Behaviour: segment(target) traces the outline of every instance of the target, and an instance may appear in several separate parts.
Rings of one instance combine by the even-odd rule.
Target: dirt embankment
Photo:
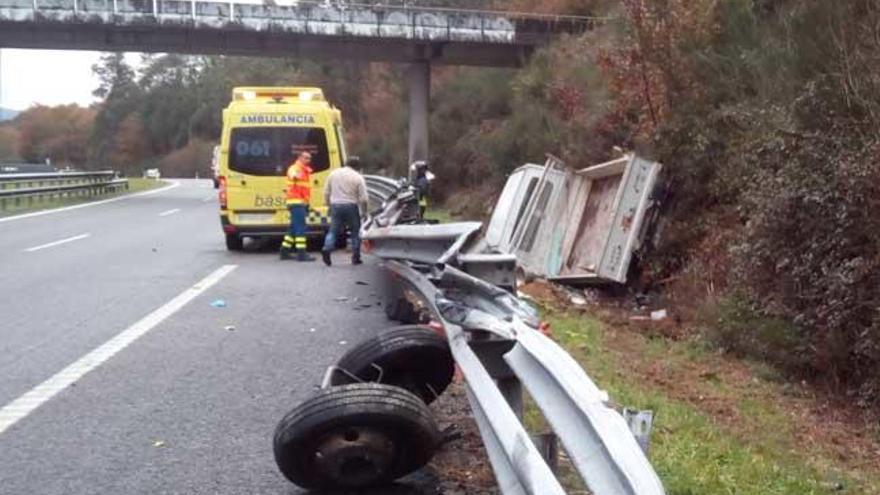
[[[677,315],[675,307],[665,307],[665,318],[651,320],[651,308],[639,310],[631,298],[613,298],[589,291],[574,304],[572,291],[537,280],[520,290],[546,307],[570,313],[589,315],[603,323],[603,348],[614,355],[620,373],[660,391],[667,397],[687,403],[706,414],[721,428],[748,443],[760,443],[764,418],[756,417],[749,404],[760,403],[762,409],[784,418],[784,430],[779,439],[790,450],[796,450],[814,466],[843,472],[856,481],[880,472],[880,426],[876,412],[866,411],[820,390],[803,381],[792,381],[767,366],[708,349]],[[662,338],[664,352],[658,353],[657,346],[651,345]]]

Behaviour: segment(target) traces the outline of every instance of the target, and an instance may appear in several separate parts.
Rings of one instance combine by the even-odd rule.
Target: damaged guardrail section
[[[464,376],[468,399],[502,494],[565,494],[565,490],[555,473],[557,438],[591,493],[646,495],[664,494],[663,486],[624,417],[609,404],[608,394],[600,389],[570,355],[544,334],[536,309],[515,296],[515,256],[489,251],[479,235],[481,224],[475,221],[430,226],[399,212],[410,210],[415,197],[405,181],[398,182],[398,190],[389,191],[387,181],[368,177],[371,196],[383,201],[361,233],[372,254],[381,258],[388,279],[386,312],[390,318],[406,323],[432,322],[430,326],[401,326],[358,345],[327,371],[321,391],[289,413],[276,430],[275,453],[279,467],[290,480],[308,488],[350,488],[390,481],[424,465],[437,447],[446,442],[424,406],[442,393],[453,377],[453,360]],[[532,397],[554,432],[533,439],[522,423],[525,390]],[[334,401],[344,401],[345,408],[331,411]],[[317,406],[323,408],[325,419],[315,420]],[[400,452],[414,453],[402,458]]]

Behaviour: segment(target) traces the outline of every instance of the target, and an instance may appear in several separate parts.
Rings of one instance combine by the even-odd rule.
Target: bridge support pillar
[[[408,139],[409,163],[420,160],[428,160],[429,131],[430,71],[430,63],[425,61],[412,63],[408,68],[409,98],[409,120]]]

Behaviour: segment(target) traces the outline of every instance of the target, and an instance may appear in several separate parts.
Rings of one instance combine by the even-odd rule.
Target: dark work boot
[[[279,256],[280,260],[287,260],[291,259],[291,255],[290,248],[287,248],[283,247],[280,249]]]
[[[326,266],[328,266],[328,267],[332,265],[331,255],[331,251],[322,250],[322,259]]]
[[[313,261],[316,259],[315,258],[311,256],[304,250],[297,250],[296,253],[296,261],[303,262],[308,262]]]
[[[361,257],[360,253],[356,252],[352,254],[352,264],[355,265],[359,265],[363,263]]]

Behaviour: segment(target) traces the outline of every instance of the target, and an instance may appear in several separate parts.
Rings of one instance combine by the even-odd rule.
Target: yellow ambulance
[[[223,112],[223,128],[219,152],[219,191],[220,217],[227,248],[234,251],[241,250],[244,238],[282,237],[290,224],[285,198],[285,177],[287,168],[303,150],[312,153],[312,190],[308,222],[310,238],[322,237],[329,226],[328,206],[323,203],[323,184],[330,172],[343,164],[346,157],[341,112],[327,102],[321,89],[312,87],[237,87],[233,91],[232,101]]]

